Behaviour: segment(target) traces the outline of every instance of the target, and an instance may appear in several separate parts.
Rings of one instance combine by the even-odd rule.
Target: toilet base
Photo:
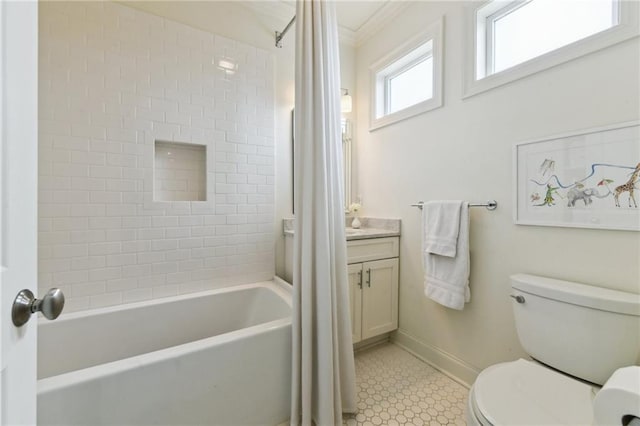
[[[478,408],[477,407],[475,401],[474,387],[472,386],[470,389],[467,401],[467,407],[466,405],[465,415],[467,426],[489,426],[492,424],[490,422],[481,420]]]

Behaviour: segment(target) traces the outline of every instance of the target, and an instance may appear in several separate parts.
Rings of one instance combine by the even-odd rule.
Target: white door
[[[0,1],[0,232],[0,426],[20,424],[36,424],[36,343],[37,317],[33,316],[29,322],[20,328],[14,326],[11,317],[11,310],[14,299],[20,290],[29,288],[35,295],[37,284],[37,114],[37,44],[38,38],[37,3],[30,1]]]

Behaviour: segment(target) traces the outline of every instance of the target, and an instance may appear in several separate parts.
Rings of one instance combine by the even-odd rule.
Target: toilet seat
[[[469,410],[479,424],[500,425],[528,424],[533,425],[589,425],[593,423],[592,402],[597,388],[594,387],[533,362],[520,359],[516,361],[493,365],[480,373],[469,395]]]

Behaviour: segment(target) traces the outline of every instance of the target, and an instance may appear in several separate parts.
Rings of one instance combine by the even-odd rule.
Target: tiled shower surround
[[[111,2],[40,2],[39,72],[40,76],[39,201],[39,284],[41,293],[53,285],[62,288],[67,298],[68,312],[269,279],[274,275],[273,207],[274,203],[274,124],[273,59],[268,52]],[[206,145],[206,201],[154,202],[154,141]],[[237,63],[237,70],[231,74],[217,66],[221,59]]]

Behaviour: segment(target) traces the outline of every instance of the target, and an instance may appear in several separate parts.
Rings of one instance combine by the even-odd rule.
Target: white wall
[[[524,226],[514,226],[512,219],[512,147],[514,143],[564,132],[638,119],[640,112],[638,101],[640,66],[638,39],[629,41],[465,100],[461,100],[464,32],[464,4],[460,2],[416,2],[389,25],[357,50],[358,97],[357,168],[358,193],[363,195],[363,215],[402,218],[399,313],[400,327],[399,340],[446,370],[469,382],[479,370],[491,364],[525,355],[516,338],[509,296],[509,275],[519,271],[640,293],[640,233],[631,232]],[[444,107],[369,133],[369,65],[435,20],[445,14]],[[472,300],[462,312],[450,310],[424,298],[420,249],[420,210],[408,206],[416,201],[433,199],[499,200],[499,208],[492,212],[477,207],[471,211]]]
[[[41,293],[50,286],[60,286],[67,296],[67,312],[272,278],[274,271],[274,56],[266,50],[110,2],[44,2],[40,4],[40,96],[39,265]],[[153,143],[155,139],[208,145],[208,202],[153,202]],[[207,4],[210,26],[223,21],[222,29],[231,27],[233,19],[251,19],[245,8],[222,3],[218,14]],[[220,56],[233,57],[240,64],[237,73],[230,77],[214,65]],[[196,3],[181,3],[181,10],[198,11]],[[252,29],[250,20],[235,25]]]

